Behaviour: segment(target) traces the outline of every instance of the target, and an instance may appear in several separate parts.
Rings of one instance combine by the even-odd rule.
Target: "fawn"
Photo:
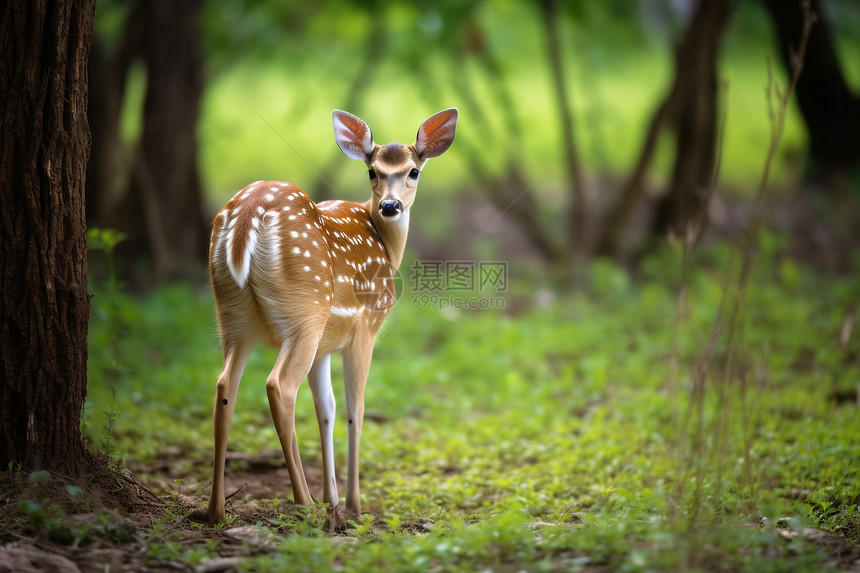
[[[289,471],[295,504],[311,506],[312,500],[302,466],[294,425],[297,390],[306,376],[312,391],[321,438],[324,483],[323,500],[334,509],[339,503],[333,456],[334,395],[331,387],[330,353],[342,352],[348,426],[348,470],[346,486],[346,515],[354,519],[360,517],[359,472],[359,444],[364,413],[364,393],[376,336],[395,299],[394,275],[401,262],[407,237],[410,213],[421,171],[428,159],[441,155],[453,142],[459,112],[453,108],[436,113],[421,124],[414,144],[376,144],[365,121],[349,113],[335,109],[333,119],[336,143],[347,156],[367,163],[372,195],[366,202],[328,201],[315,204],[304,191],[287,182],[257,181],[240,190],[214,218],[209,255],[209,265],[225,368],[217,380],[214,414],[214,469],[207,519],[212,526],[225,520],[224,472],[227,441],[240,379],[256,341],[264,341],[280,349],[266,384],[267,399]]]

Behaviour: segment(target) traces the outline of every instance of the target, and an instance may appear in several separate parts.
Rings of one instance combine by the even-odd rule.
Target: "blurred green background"
[[[776,34],[777,19],[761,1],[728,2],[724,25],[707,23],[694,30],[695,1],[529,2],[506,0],[423,2],[189,2],[151,15],[142,3],[109,0],[98,4],[96,45],[91,63],[91,115],[100,118],[94,128],[94,164],[89,188],[91,225],[125,230],[135,255],[152,256],[154,238],[140,215],[142,190],[136,166],[147,165],[154,193],[162,203],[190,196],[177,210],[195,209],[194,215],[163,223],[164,242],[175,246],[171,255],[155,253],[158,276],[181,276],[182,263],[204,257],[207,225],[220,206],[246,183],[261,179],[287,180],[307,190],[315,198],[365,199],[364,167],[342,155],[332,140],[331,109],[346,108],[369,122],[377,142],[412,142],[419,122],[437,110],[456,105],[461,111],[455,147],[426,170],[413,220],[418,238],[412,248],[433,253],[425,238],[446,252],[460,244],[464,218],[488,250],[508,250],[503,237],[514,227],[521,256],[558,261],[572,246],[565,243],[566,206],[577,192],[584,197],[588,227],[582,253],[624,255],[625,249],[601,249],[601,237],[643,150],[648,127],[678,77],[708,73],[693,66],[678,66],[675,53],[699,51],[717,67],[713,86],[683,96],[690,105],[708,106],[708,90],[716,94],[709,128],[692,144],[679,143],[683,127],[669,122],[657,131],[655,156],[647,171],[631,225],[644,230],[631,240],[636,248],[650,235],[663,236],[668,228],[655,219],[670,202],[673,172],[687,157],[678,148],[704,159],[699,175],[708,178],[714,154],[701,143],[718,139],[707,131],[724,130],[715,202],[743,206],[758,188],[773,128],[766,93],[769,60],[774,80],[784,91],[789,81]],[[788,109],[783,139],[771,169],[772,190],[782,198],[834,195],[830,191],[804,192],[810,169],[809,136],[796,101]],[[823,13],[817,26],[831,41],[837,73],[855,94],[860,85],[860,10],[854,2],[834,0],[814,4]],[[838,184],[827,178],[826,185],[858,189],[857,160],[845,170],[840,164]],[[717,26],[714,54],[685,40]],[[567,171],[569,152],[579,163],[575,182]],[[569,115],[572,139],[564,139],[562,107]],[[702,193],[682,180],[673,185],[684,194]],[[494,208],[468,217],[458,213],[461,208],[478,211],[483,203]],[[146,42],[168,44],[170,48],[155,56]],[[174,118],[158,110],[175,101]],[[500,210],[508,215],[483,229],[480,220],[495,221]],[[562,103],[556,93],[558,83],[567,89]],[[196,174],[185,178],[166,175],[190,170]],[[558,56],[560,71],[553,71],[553,56]],[[555,32],[558,45],[547,42]],[[830,105],[825,97],[813,104]]]

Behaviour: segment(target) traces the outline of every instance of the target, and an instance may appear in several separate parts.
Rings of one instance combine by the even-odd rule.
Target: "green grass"
[[[458,312],[412,307],[413,293],[405,293],[379,338],[367,390],[366,407],[382,421],[367,421],[362,438],[362,492],[366,506],[382,517],[354,531],[355,544],[334,544],[311,518],[281,524],[279,551],[242,563],[249,569],[333,570],[576,570],[601,565],[622,571],[667,570],[811,571],[821,567],[824,556],[810,541],[782,539],[775,527],[780,520],[835,532],[856,543],[860,538],[860,418],[854,405],[832,402],[831,390],[856,388],[860,375],[856,335],[845,349],[837,343],[842,322],[860,287],[856,278],[830,276],[779,256],[780,238],[767,235],[749,296],[748,323],[738,359],[745,365],[745,391],[738,376],[723,381],[719,357],[726,344],[721,337],[699,417],[691,407],[691,372],[702,353],[721,298],[728,250],[720,245],[701,253],[690,283],[689,314],[681,323],[679,343],[675,344],[677,261],[670,252],[653,256],[635,278],[601,260],[577,272],[575,286],[559,289],[543,277],[512,275],[507,311]],[[113,440],[126,461],[149,462],[159,458],[187,459],[189,475],[183,483],[194,488],[192,475],[204,483],[211,452],[211,406],[221,357],[209,291],[178,284],[141,297],[121,296],[115,312],[97,289],[90,335],[90,376],[87,431],[96,445],[103,441],[102,414],[111,408],[111,312],[121,321]],[[275,359],[272,351],[259,348],[245,372],[229,448],[250,453],[278,447],[265,398],[264,381]],[[310,395],[305,384],[300,392],[297,431],[305,465],[319,465],[319,443]],[[549,305],[539,309],[531,292],[541,282],[559,293]],[[336,464],[345,473],[345,423],[336,426]],[[339,361],[333,361],[336,394],[343,413]],[[668,373],[675,352],[681,363],[674,383]],[[698,423],[705,430],[699,449],[692,448]]]

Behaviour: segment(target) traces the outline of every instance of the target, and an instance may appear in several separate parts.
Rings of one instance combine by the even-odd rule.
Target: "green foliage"
[[[665,250],[645,261],[637,278],[607,262],[597,261],[582,271],[580,287],[545,308],[529,308],[529,298],[507,299],[516,316],[497,311],[472,313],[413,308],[407,291],[380,337],[367,389],[368,418],[362,437],[362,492],[375,517],[351,524],[354,543],[333,543],[326,534],[323,506],[285,512],[281,501],[255,500],[274,517],[258,525],[284,536],[278,552],[242,562],[246,570],[352,570],[584,569],[595,565],[626,571],[723,568],[747,571],[816,570],[823,559],[813,544],[798,538],[788,542],[777,530],[787,523],[834,532],[856,542],[860,533],[859,419],[855,406],[830,400],[830,389],[855,385],[860,375],[855,338],[846,348],[838,343],[840,329],[860,287],[858,278],[833,276],[784,258],[782,238],[765,234],[750,286],[740,374],[725,378],[718,360],[707,371],[708,390],[700,402],[693,399],[693,376],[721,300],[728,273],[724,246],[701,251],[688,281],[687,310],[678,324],[678,254]],[[221,360],[210,293],[177,284],[138,298],[119,292],[115,309],[123,324],[118,346],[124,369],[114,402],[122,417],[111,434],[132,461],[178,458],[184,488],[207,482],[211,455],[211,400]],[[263,386],[275,354],[259,347],[245,370],[229,448],[250,453],[278,447]],[[107,410],[114,401],[105,372],[108,319],[95,314],[91,328],[89,397],[96,411]],[[319,466],[319,441],[310,392],[302,386],[296,428],[306,466]],[[152,558],[200,561],[208,548],[189,549],[165,531],[151,536]],[[335,456],[340,473],[345,471],[346,431],[342,423],[335,426]],[[536,284],[539,277],[511,277],[512,283]],[[341,369],[335,360],[333,378],[339,394]],[[673,352],[679,361],[674,381],[669,377]],[[715,356],[726,344],[719,338]]]
[[[109,257],[112,256],[115,247],[126,239],[126,235],[119,231],[110,229],[90,228],[87,233],[87,237],[88,249],[102,251],[106,253]]]
[[[23,500],[18,502],[18,507],[26,516],[29,524],[32,529],[37,531],[49,529],[53,525],[53,521],[48,517],[43,507],[39,504],[30,500]]]
[[[20,484],[22,479],[23,471],[23,463],[21,462],[9,461],[7,468],[9,472],[14,472],[14,484]]]

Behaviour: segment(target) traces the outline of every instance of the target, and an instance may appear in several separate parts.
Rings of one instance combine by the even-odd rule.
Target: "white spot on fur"
[[[331,306],[331,313],[337,316],[347,317],[362,313],[364,309],[364,306],[358,307],[347,307]]]

